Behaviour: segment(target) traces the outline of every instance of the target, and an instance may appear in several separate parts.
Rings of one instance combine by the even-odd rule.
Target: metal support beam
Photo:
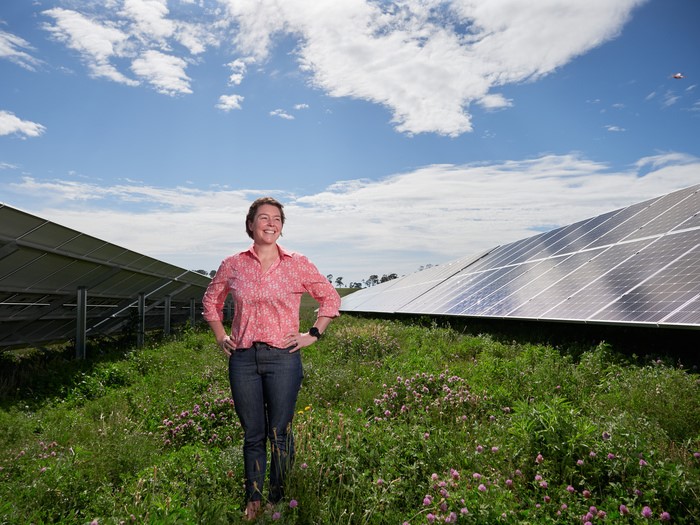
[[[146,319],[146,297],[145,293],[141,292],[138,296],[138,317],[137,340],[137,347],[142,348],[145,343]]]
[[[163,331],[165,336],[169,336],[171,331],[171,307],[172,297],[171,295],[167,295],[164,300],[164,326]]]
[[[190,323],[191,327],[194,327],[196,322],[195,305],[195,299],[191,297],[190,302]]]
[[[86,332],[87,310],[87,288],[83,286],[77,288],[76,303],[76,335],[75,339],[76,353],[76,359],[81,360],[86,358]]]

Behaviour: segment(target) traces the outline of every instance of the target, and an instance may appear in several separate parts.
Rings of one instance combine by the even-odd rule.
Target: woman
[[[203,315],[214,333],[217,343],[228,358],[229,378],[235,409],[244,431],[244,455],[246,518],[252,521],[260,512],[266,468],[266,440],[270,441],[271,458],[268,501],[274,505],[282,499],[285,475],[294,458],[294,442],[291,425],[303,374],[300,350],[316,342],[332,320],[339,315],[340,297],[332,285],[304,255],[287,251],[277,244],[285,222],[283,205],[271,197],[263,197],[252,203],[246,218],[246,230],[253,243],[249,249],[225,258],[205,293],[203,300]],[[299,333],[299,310],[302,293],[307,291],[319,304],[318,316],[312,328],[306,333]],[[223,305],[229,292],[233,296],[234,312],[230,336],[223,326]]]

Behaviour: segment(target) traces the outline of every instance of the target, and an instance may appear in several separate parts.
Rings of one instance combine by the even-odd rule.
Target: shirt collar
[[[280,258],[291,258],[292,256],[292,252],[289,252],[282,247],[281,245],[277,244],[278,252],[279,252]],[[249,253],[254,257],[257,259],[258,257],[254,249],[254,244],[251,244],[247,251]]]

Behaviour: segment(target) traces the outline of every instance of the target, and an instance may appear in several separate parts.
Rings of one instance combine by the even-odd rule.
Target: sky
[[[344,285],[394,273],[401,276],[700,183],[700,0],[407,0],[398,2],[373,0],[1,0],[0,5],[0,202],[109,242],[186,269],[214,271],[224,257],[250,246],[243,219],[252,200],[269,194],[284,203],[287,219],[280,245],[308,256],[323,274],[342,278]]]

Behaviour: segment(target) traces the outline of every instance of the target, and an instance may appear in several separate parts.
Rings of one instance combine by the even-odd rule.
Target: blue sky
[[[378,2],[374,1],[260,0],[3,0],[0,4],[0,202],[188,269],[215,269],[224,256],[249,246],[242,219],[251,200],[269,193],[285,203],[288,220],[281,244],[310,256],[323,273],[343,277],[345,284],[375,275],[411,273],[428,264],[439,264],[700,182],[700,2],[696,0],[491,0]]]

